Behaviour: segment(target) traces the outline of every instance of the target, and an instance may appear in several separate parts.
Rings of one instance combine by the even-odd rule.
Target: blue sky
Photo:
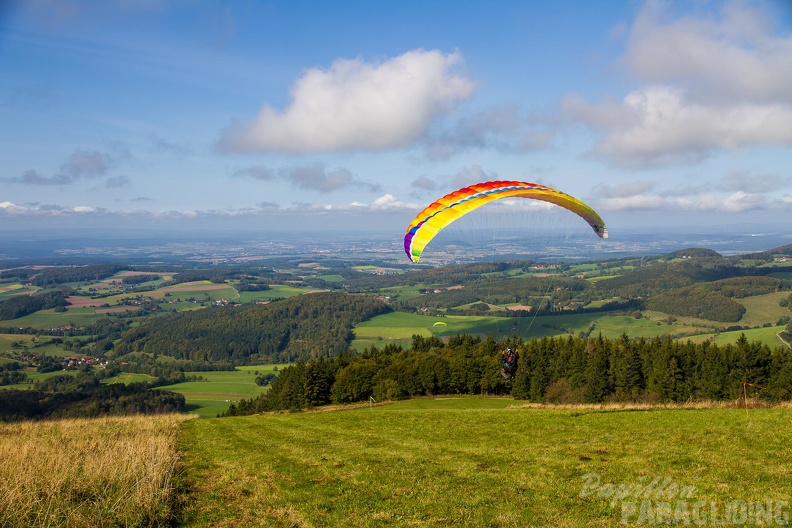
[[[352,227],[402,230],[421,207],[456,188],[483,180],[520,180],[551,185],[591,204],[607,222],[611,234],[638,227],[791,225],[792,211],[792,5],[787,1],[568,1],[232,2],[160,0],[34,0],[2,3],[0,13],[0,230],[53,227],[315,229]]]

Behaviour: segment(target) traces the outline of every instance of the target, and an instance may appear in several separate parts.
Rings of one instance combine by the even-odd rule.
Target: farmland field
[[[428,337],[435,335],[439,337],[467,334],[479,335],[483,338],[490,334],[497,338],[511,335],[515,324],[515,318],[484,316],[451,316],[443,317],[425,316],[400,312],[393,312],[377,316],[356,326],[354,330],[356,336],[351,346],[357,350],[362,350],[367,347],[376,346],[380,348],[389,343],[407,346],[411,344],[413,334]],[[432,326],[438,322],[446,323],[442,326]]]
[[[286,298],[306,293],[312,290],[308,288],[302,288],[285,285],[273,285],[270,289],[265,291],[245,292],[239,292],[239,302],[266,301],[275,299]]]
[[[702,342],[710,340],[719,345],[722,345],[736,342],[743,333],[749,342],[759,342],[766,345],[772,349],[783,345],[777,334],[784,330],[786,326],[775,326],[770,327],[724,332],[717,334],[707,334],[692,336],[688,339],[693,342]]]
[[[35,313],[11,320],[7,321],[0,321],[0,327],[28,327],[36,329],[47,329],[60,327],[72,323],[76,325],[89,325],[99,319],[106,317],[106,315],[96,314],[94,308],[72,308],[62,312],[56,312],[51,309],[41,310]]]
[[[255,367],[247,367],[243,370],[223,371],[185,372],[185,376],[202,376],[205,381],[191,381],[159,387],[164,390],[170,390],[184,395],[188,412],[196,414],[200,417],[213,417],[227,409],[232,401],[236,401],[258,395],[267,390],[266,387],[262,387],[255,384],[256,370],[263,374],[273,367],[257,366]]]
[[[633,410],[595,406],[559,409],[536,406],[523,407],[511,399],[461,398],[433,398],[323,412],[277,414],[191,421],[184,424],[185,478],[189,487],[183,526],[474,526],[553,526],[564,527],[654,524],[675,514],[680,524],[727,518],[739,521],[741,513],[728,508],[748,504],[766,525],[789,518],[789,482],[792,475],[792,430],[787,425],[792,416],[790,408],[751,409],[725,408]],[[771,514],[762,513],[769,504]]]
[[[356,326],[352,347],[359,351],[367,347],[376,346],[380,348],[389,343],[409,346],[413,335],[446,337],[461,334],[474,334],[484,338],[491,333],[495,338],[515,335],[519,338],[528,339],[567,334],[574,335],[591,332],[615,339],[626,332],[630,337],[642,337],[649,338],[668,335],[680,338],[692,334],[710,333],[721,324],[694,318],[679,318],[672,324],[666,324],[667,314],[647,311],[645,317],[638,318],[622,313],[598,312],[579,314],[510,318],[485,316],[457,316],[437,317],[395,312],[377,316]],[[433,327],[435,322],[444,322],[444,326]]]
[[[764,295],[749,297],[735,300],[746,307],[746,312],[738,324],[753,326],[760,326],[767,322],[775,323],[780,317],[792,315],[788,309],[779,305],[780,300],[789,298],[791,292],[777,292]]]

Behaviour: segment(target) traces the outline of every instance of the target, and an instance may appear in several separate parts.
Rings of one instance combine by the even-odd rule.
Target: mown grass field
[[[36,329],[51,329],[73,324],[78,326],[91,324],[97,320],[106,316],[102,314],[96,314],[95,308],[72,308],[62,312],[57,312],[52,309],[41,310],[35,313],[11,320],[4,321],[0,321],[0,326],[5,327],[17,327],[21,328],[28,327]]]
[[[285,285],[272,285],[269,290],[253,292],[239,292],[239,302],[268,301],[275,299],[286,298],[291,297],[309,292],[311,289]]]
[[[377,316],[356,326],[354,330],[355,338],[351,346],[356,350],[360,351],[367,347],[375,346],[381,348],[390,343],[399,344],[405,347],[411,346],[413,335],[446,337],[464,334],[480,335],[485,338],[488,334],[492,334],[496,339],[503,336],[510,336],[520,322],[512,318],[484,316],[451,316],[443,317],[425,316],[400,312],[392,312]],[[438,321],[446,324],[441,326],[434,326]]]
[[[730,343],[735,343],[743,333],[749,342],[759,342],[766,345],[772,349],[784,345],[778,337],[778,333],[784,331],[787,326],[773,326],[771,327],[725,332],[717,334],[707,334],[692,336],[688,339],[693,342],[702,342],[710,340],[719,345],[724,345]]]
[[[689,520],[696,502],[704,503],[708,516],[714,507],[722,515],[733,501],[772,503],[789,500],[789,482],[792,477],[792,409],[698,409],[612,410],[596,407],[557,409],[538,407],[518,408],[511,399],[461,398],[435,398],[337,411],[267,415],[191,421],[184,424],[180,445],[184,451],[184,478],[188,488],[182,526],[406,526],[429,527],[466,526],[550,526],[565,527],[622,525],[623,508],[627,508],[627,525],[637,524],[637,513],[630,516],[630,504],[640,507],[649,499],[653,524],[666,501],[684,501]]]
[[[767,322],[775,323],[782,317],[792,315],[792,313],[787,307],[779,305],[779,302],[790,297],[790,292],[777,292],[764,295],[749,297],[735,300],[746,307],[746,312],[738,324],[752,326],[760,326]]]
[[[233,371],[219,371],[185,372],[185,376],[202,376],[205,381],[192,381],[159,387],[164,390],[170,390],[184,395],[188,412],[203,418],[214,417],[228,409],[230,403],[255,396],[265,392],[267,388],[255,384],[256,373],[265,374],[272,371],[276,365],[254,366],[239,367]],[[286,365],[280,365],[281,369]]]
[[[491,334],[495,338],[516,336],[526,340],[547,336],[570,335],[590,332],[614,339],[626,333],[631,337],[644,337],[648,338],[669,335],[680,338],[690,335],[708,332],[706,336],[711,336],[713,328],[719,323],[692,318],[679,318],[671,325],[663,321],[669,316],[658,312],[645,312],[646,317],[638,318],[620,313],[595,313],[513,318],[482,316],[457,316],[435,317],[397,312],[393,312],[375,317],[356,326],[352,348],[360,351],[367,347],[375,346],[381,348],[390,342],[410,347],[413,335],[446,337],[461,334],[471,334],[485,337]],[[437,322],[444,322],[444,326],[432,326]],[[733,341],[740,336],[738,332]]]
[[[746,312],[742,319],[734,324],[682,316],[672,317],[665,313],[647,310],[642,311],[642,317],[638,318],[623,312],[595,312],[579,314],[525,317],[459,316],[436,317],[394,312],[377,316],[356,326],[352,348],[359,351],[372,346],[381,348],[390,342],[409,347],[413,335],[446,337],[460,334],[491,335],[497,339],[514,335],[525,340],[547,336],[590,334],[600,334],[609,338],[615,338],[625,333],[633,338],[668,336],[679,339],[707,340],[713,337],[717,329],[735,325],[755,327],[762,327],[768,323],[774,326],[783,317],[790,315],[789,309],[778,303],[788,297],[790,292],[776,292],[737,300],[746,307]],[[749,340],[759,340],[772,348],[783,344],[773,335],[780,330],[773,331],[767,327],[745,330]],[[719,344],[734,342],[741,336],[739,332],[720,332],[716,339]],[[438,320],[447,324],[441,327],[432,326]]]

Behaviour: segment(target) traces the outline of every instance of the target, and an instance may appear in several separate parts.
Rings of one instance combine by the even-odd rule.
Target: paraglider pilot
[[[500,372],[503,377],[507,380],[511,379],[516,371],[517,367],[518,359],[518,355],[516,351],[511,348],[507,348],[501,355],[501,359],[503,362],[503,367]]]

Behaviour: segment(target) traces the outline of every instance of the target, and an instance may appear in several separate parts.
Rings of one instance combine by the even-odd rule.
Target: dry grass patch
[[[0,469],[0,527],[39,527],[168,526],[175,515],[174,506],[175,491],[174,477],[178,467],[177,436],[185,415],[174,415],[76,419],[0,424],[0,452],[4,453]]]

